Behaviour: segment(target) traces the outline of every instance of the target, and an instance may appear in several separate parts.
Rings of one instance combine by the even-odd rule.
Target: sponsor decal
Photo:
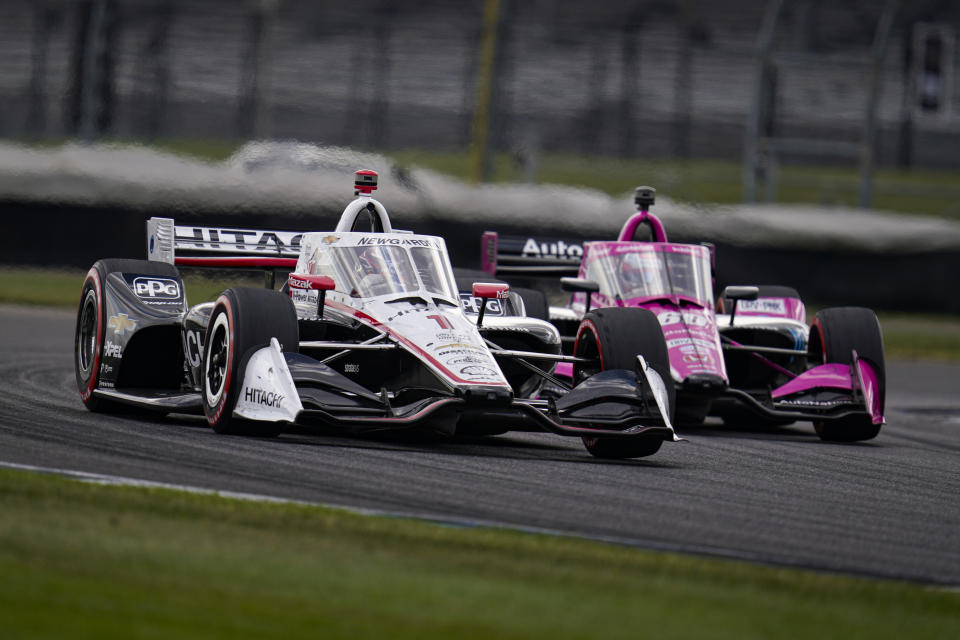
[[[280,408],[285,396],[271,391],[268,392],[258,388],[245,387],[244,392],[244,400],[247,402]]]
[[[132,332],[136,330],[137,325],[137,321],[130,318],[125,313],[120,313],[110,317],[108,321],[108,328],[112,329],[116,334],[122,337],[126,332],[128,330]]]
[[[460,374],[462,375],[474,377],[491,377],[496,376],[496,372],[492,369],[488,367],[477,365],[469,365],[460,369]]]
[[[657,317],[661,325],[666,326],[678,323],[682,320],[684,324],[689,326],[706,327],[709,325],[708,320],[703,315],[687,312],[681,313],[674,311],[661,312]]]
[[[684,345],[696,345],[704,348],[713,349],[716,345],[712,342],[705,340],[694,338],[679,338],[675,339],[667,340],[667,347],[672,348]]]
[[[190,330],[186,332],[185,340],[186,346],[186,356],[190,365],[195,368],[200,366],[202,361],[203,343],[203,334],[198,330]]]
[[[437,354],[441,356],[455,354],[465,354],[478,351],[481,352],[485,352],[485,348],[463,343],[452,343],[445,345],[441,345],[435,348],[438,349],[449,349],[446,351],[441,351]]]
[[[759,298],[756,300],[740,300],[737,307],[737,311],[747,311],[780,314],[782,315],[786,313],[785,300],[781,298]]]
[[[605,245],[596,245],[588,248],[586,254],[585,263],[591,263],[597,259],[610,255],[610,248]]]
[[[344,367],[345,373],[359,373],[360,369],[359,364],[347,363]]]
[[[305,289],[310,289],[313,287],[309,281],[300,279],[295,277],[291,275],[288,279],[289,286],[292,288]]]
[[[99,381],[98,384],[99,387],[108,388],[115,388],[114,382],[108,381]],[[86,400],[90,395],[89,391],[83,399]]]
[[[568,243],[561,240],[554,242],[539,242],[534,238],[527,238],[522,249],[522,255],[526,257],[546,257],[569,258],[580,258],[583,254],[583,248],[581,244],[575,243]]]
[[[300,303],[317,305],[318,292],[300,289],[290,289],[290,297],[294,303]]]
[[[458,342],[467,340],[470,338],[466,334],[453,332],[439,332],[436,334],[436,338],[438,341],[449,342]]]
[[[299,256],[302,233],[231,229],[176,226],[176,241],[180,246],[189,245],[202,249],[224,251],[263,251],[274,255]]]
[[[113,368],[112,366],[105,363],[102,363],[100,371],[101,375],[104,375],[109,374],[113,372]]]
[[[489,360],[488,359],[470,355],[466,355],[446,361],[450,365],[465,364],[488,364]]]
[[[709,364],[713,362],[712,356],[708,353],[687,353],[683,355],[682,359],[684,363],[691,364],[698,363]]]
[[[640,259],[644,264],[652,265],[660,260],[655,256],[658,252],[651,246],[643,244],[617,244],[609,248],[610,255],[635,254],[646,254],[641,256]]]
[[[139,298],[149,301],[178,301],[180,298],[180,290],[179,283],[175,280],[166,278],[148,277],[141,276],[134,278],[133,283],[134,291]]]
[[[432,247],[433,243],[430,240],[417,238],[394,238],[372,237],[364,237],[357,240],[357,246],[374,245],[412,246],[427,247]]]
[[[103,351],[104,357],[110,357],[117,358],[121,357],[122,353],[122,349],[121,345],[108,340],[105,342]]]
[[[810,406],[808,407],[827,408],[831,408],[847,403],[843,400],[829,401],[808,400],[798,399],[790,399],[788,400],[782,400],[775,402],[775,405]]]
[[[331,234],[331,235],[326,236],[321,240],[326,244],[332,244],[336,242],[340,239],[339,237]]]
[[[461,305],[465,312],[469,313],[478,314],[483,301],[483,299],[467,294],[460,294]],[[499,316],[504,314],[503,304],[497,299],[493,298],[488,300],[485,312],[486,315],[494,315]]]

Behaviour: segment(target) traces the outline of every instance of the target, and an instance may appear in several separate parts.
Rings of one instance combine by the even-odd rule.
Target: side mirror
[[[569,277],[561,277],[561,289],[570,292],[580,292],[593,293],[599,291],[599,285],[593,281],[585,279]]]
[[[757,300],[759,293],[758,287],[754,286],[727,286],[722,293],[722,297],[733,301],[733,305],[731,309],[729,326],[733,326],[738,300],[746,300],[750,301]]]
[[[599,284],[593,281],[585,279],[568,277],[561,277],[561,290],[569,292],[581,292],[586,294],[586,306],[585,313],[590,312],[591,294],[595,293],[599,291]]]
[[[335,282],[330,276],[308,275],[292,274],[288,277],[291,299],[294,294],[294,290],[307,291],[315,290],[319,292],[317,307],[318,317],[322,318],[325,304],[325,296],[327,291],[335,289]]]
[[[481,298],[482,302],[479,311],[477,321],[477,327],[481,328],[486,306],[486,300],[493,299],[504,300],[508,298],[509,290],[509,285],[502,283],[491,283],[475,282],[472,286],[472,293],[474,297]]]

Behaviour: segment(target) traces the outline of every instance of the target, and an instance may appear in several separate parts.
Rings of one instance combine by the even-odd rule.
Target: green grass
[[[883,332],[887,357],[906,359],[927,359],[949,361],[960,361],[960,316],[934,316],[880,312],[879,316]],[[18,269],[0,268],[0,302],[66,307],[73,307],[78,303],[81,286],[85,272],[42,269]],[[213,300],[225,289],[231,286],[262,286],[262,279],[253,276],[243,279],[210,279],[198,274],[186,275],[185,282],[189,303],[193,304]]]
[[[960,624],[960,594],[903,583],[860,579],[646,551],[578,540],[489,529],[459,529],[397,519],[358,516],[316,507],[254,503],[157,489],[120,488],[81,483],[55,477],[0,470],[0,625],[4,638],[287,638],[291,637],[360,638],[686,638],[855,638],[951,637]]]
[[[953,361],[960,361],[960,318],[956,317],[920,315],[900,313],[881,313],[879,316],[888,357],[907,359],[919,359]]]

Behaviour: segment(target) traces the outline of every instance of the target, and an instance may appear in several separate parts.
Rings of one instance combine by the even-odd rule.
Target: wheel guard
[[[761,413],[782,417],[808,418],[814,420],[827,420],[844,418],[853,414],[867,414],[874,425],[884,423],[883,408],[883,399],[880,395],[878,378],[875,368],[870,362],[858,358],[854,352],[854,365],[826,364],[815,367],[799,375],[785,384],[771,391],[769,403],[761,403],[751,396],[739,391],[730,392],[741,398],[748,396],[750,404]]]
[[[623,369],[616,369],[599,372],[582,382],[555,402],[555,406],[558,422],[565,426],[593,428],[624,426],[631,432],[643,431],[649,428],[658,428],[665,431],[666,439],[677,440],[669,415],[669,402],[665,385],[657,372],[650,367],[642,357],[638,357],[637,370],[633,372]]]
[[[270,345],[259,349],[250,354],[243,368],[243,384],[239,390],[239,396],[233,412],[235,416],[254,420],[272,422],[294,422],[298,414],[303,408],[283,353],[276,338],[271,338]]]

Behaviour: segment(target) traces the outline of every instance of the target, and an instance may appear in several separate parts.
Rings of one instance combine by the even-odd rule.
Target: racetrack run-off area
[[[352,507],[463,524],[485,524],[549,531],[651,548],[713,555],[771,564],[960,586],[960,402],[958,365],[900,362],[888,363],[887,423],[876,440],[850,445],[822,443],[807,423],[770,431],[746,425],[679,430],[689,442],[663,447],[658,454],[642,460],[609,462],[591,458],[579,441],[545,434],[516,434],[467,440],[407,441],[349,438],[299,428],[273,439],[218,436],[200,418],[179,416],[146,418],[94,415],[84,409],[78,397],[71,360],[74,314],[70,311],[0,306],[0,366],[7,391],[0,400],[0,462],[68,470]]]

